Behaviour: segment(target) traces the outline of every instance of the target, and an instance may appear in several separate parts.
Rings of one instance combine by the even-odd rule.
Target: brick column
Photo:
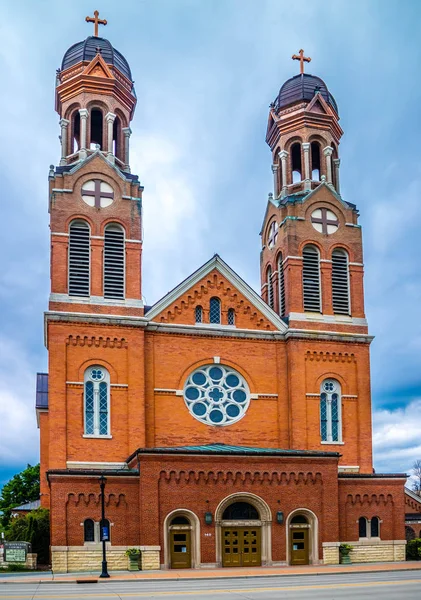
[[[80,142],[79,159],[83,159],[87,157],[87,124],[88,114],[89,114],[87,109],[79,109],[80,119]]]
[[[127,127],[122,129],[122,130],[124,137],[124,160],[125,164],[124,167],[125,171],[130,172],[130,159],[129,161],[130,138],[132,131],[130,128],[131,127]]]
[[[332,186],[332,158],[333,148],[329,146],[328,146],[323,149],[323,152],[326,159],[326,177],[328,185]]]
[[[113,142],[113,126],[116,116],[115,114],[109,112],[105,115],[105,119],[107,123],[107,158],[110,162],[114,163]]]
[[[61,142],[61,156],[60,165],[65,165],[66,163],[65,157],[67,156],[68,152],[67,153],[68,135],[68,130],[69,120],[62,118],[59,122],[61,129],[61,134],[60,138]]]
[[[333,161],[335,172],[335,176],[336,190],[339,195],[340,193],[340,173],[339,175],[340,160],[338,157],[337,159],[333,159]]]
[[[304,190],[309,190],[311,189],[311,185],[310,162],[310,154],[309,156],[310,148],[310,143],[306,142],[308,143],[302,143],[302,147],[304,154]]]
[[[279,156],[281,160],[282,176],[282,186],[281,197],[282,197],[286,196],[287,192],[287,162],[288,152],[284,150],[283,149],[280,153],[279,151]]]

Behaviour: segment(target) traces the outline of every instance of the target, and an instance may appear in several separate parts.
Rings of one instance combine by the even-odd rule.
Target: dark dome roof
[[[309,74],[303,73],[295,76],[286,81],[282,86],[274,104],[276,108],[283,108],[296,102],[304,100],[311,101],[317,90],[321,94],[326,102],[331,105],[338,115],[338,110],[336,102],[334,98],[330,93],[325,83],[321,78]]]
[[[109,41],[100,37],[89,36],[86,40],[76,43],[67,50],[63,58],[61,70],[64,70],[82,61],[90,61],[95,57],[98,52],[97,48],[100,48],[100,54],[107,64],[113,65],[124,75],[131,81],[132,79],[130,68],[128,63],[122,54],[115,49]]]

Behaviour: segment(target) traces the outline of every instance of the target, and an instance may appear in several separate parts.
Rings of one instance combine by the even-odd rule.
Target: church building
[[[51,293],[45,319],[45,340],[49,357],[48,374],[39,374],[36,407],[41,449],[41,505],[51,510],[51,553],[54,572],[68,572],[101,567],[101,535],[106,535],[108,569],[127,569],[127,548],[140,548],[142,569],[240,567],[339,563],[339,544],[352,544],[352,562],[405,560],[405,474],[378,474],[373,471],[369,335],[364,311],[362,234],[357,206],[341,196],[339,143],[342,135],[337,102],[322,79],[304,72],[305,52],[297,54],[301,72],[284,82],[269,109],[266,139],[272,154],[273,190],[262,210],[260,296],[217,254],[152,306],[144,306],[141,292],[149,286],[142,278],[142,221],[143,185],[130,168],[131,123],[137,102],[129,61],[97,31],[103,22],[94,14],[94,34],[68,48],[57,73],[55,108],[60,117],[61,161],[49,170],[49,202],[51,249]],[[100,477],[105,477],[105,520],[101,522]]]

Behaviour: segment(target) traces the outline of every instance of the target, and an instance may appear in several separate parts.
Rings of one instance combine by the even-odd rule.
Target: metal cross
[[[101,198],[109,198],[114,199],[114,192],[107,192],[101,191],[101,179],[94,179],[95,186],[94,190],[87,190],[82,188],[81,193],[87,196],[93,196],[95,199],[95,208],[101,208]]]
[[[107,26],[107,20],[103,19],[99,19],[99,11],[95,10],[94,13],[94,17],[91,17],[87,16],[85,20],[87,21],[85,22],[93,22],[94,24],[94,36],[98,38],[98,25],[101,24],[105,26],[106,24]]]
[[[327,210],[329,210],[325,208],[321,208],[321,218],[315,217],[312,216],[311,219],[312,223],[317,223],[322,224],[322,233],[327,235],[328,233],[328,225],[333,225],[337,227],[338,229],[339,225],[339,221],[335,216],[335,220],[331,219],[328,219],[327,214]]]
[[[304,62],[311,62],[311,58],[309,57],[305,57],[304,54],[304,50],[300,48],[298,56],[297,54],[292,55],[292,60],[299,60],[300,62],[300,73],[304,75]]]
[[[223,394],[217,387],[213,388],[211,392],[209,392],[209,397],[216,403],[223,398]]]

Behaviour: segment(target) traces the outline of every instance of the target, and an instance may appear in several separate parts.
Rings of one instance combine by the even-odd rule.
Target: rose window
[[[184,399],[191,414],[198,420],[210,425],[229,425],[239,420],[244,416],[250,401],[250,393],[247,383],[239,373],[229,367],[218,365],[197,368],[188,378],[184,387]]]

